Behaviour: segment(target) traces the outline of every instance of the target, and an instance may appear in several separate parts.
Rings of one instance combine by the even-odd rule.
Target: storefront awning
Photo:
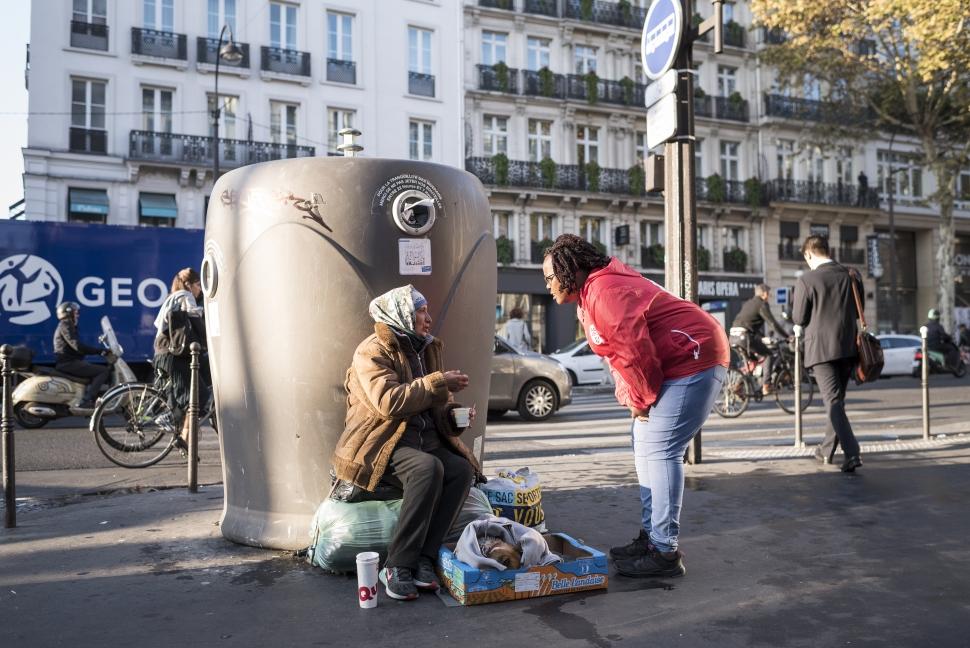
[[[90,189],[69,189],[69,211],[75,213],[96,214],[107,215],[109,211],[109,204],[106,190]]]
[[[144,193],[139,194],[139,215],[145,217],[177,218],[178,211],[176,201],[174,195],[166,194]]]

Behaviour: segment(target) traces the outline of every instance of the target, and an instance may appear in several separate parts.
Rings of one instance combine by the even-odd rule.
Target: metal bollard
[[[930,440],[929,399],[929,360],[927,342],[928,328],[922,325],[919,330],[921,339],[922,360],[921,365],[922,408],[923,428],[923,440]]]
[[[192,493],[198,492],[198,447],[199,425],[199,382],[201,345],[194,341],[190,346],[191,359],[190,364],[190,372],[191,378],[189,403],[187,416],[189,421],[188,438],[187,442],[188,448],[188,491]]]
[[[802,387],[800,379],[802,371],[802,360],[801,343],[803,327],[795,324],[794,329],[795,342],[794,355],[794,374],[795,412],[795,434],[794,447],[801,448],[805,446],[802,429],[802,410],[801,405],[802,391]]]
[[[10,356],[13,348],[8,345],[1,345],[0,350],[0,374],[2,374],[2,409],[0,421],[0,431],[2,431],[2,470],[3,488],[5,508],[4,523],[5,528],[16,528],[16,494],[14,436],[11,387],[12,379],[12,373],[10,367]]]

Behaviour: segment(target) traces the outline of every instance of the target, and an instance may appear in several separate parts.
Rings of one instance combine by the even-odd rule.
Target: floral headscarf
[[[370,316],[377,322],[384,323],[402,333],[408,334],[418,340],[425,340],[415,332],[415,311],[427,303],[426,298],[410,284],[390,290],[370,302],[369,309]]]

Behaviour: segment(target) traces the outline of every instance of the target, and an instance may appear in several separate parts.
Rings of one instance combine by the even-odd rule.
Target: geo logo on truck
[[[0,263],[0,305],[2,305],[2,316],[12,324],[31,325],[45,321],[52,316],[63,295],[63,283],[59,273],[54,266],[41,257],[28,254],[9,256]]]

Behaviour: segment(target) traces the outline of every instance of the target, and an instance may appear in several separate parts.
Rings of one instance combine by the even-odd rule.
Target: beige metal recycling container
[[[430,163],[350,157],[283,160],[244,167],[228,173],[217,181],[208,209],[202,270],[210,357],[220,431],[225,497],[221,527],[225,538],[248,545],[291,550],[308,546],[311,516],[329,492],[330,456],[343,429],[345,409],[344,377],[357,344],[374,330],[367,311],[370,300],[393,287],[411,283],[429,299],[435,336],[444,339],[444,365],[468,373],[471,386],[457,396],[462,403],[476,404],[481,414],[462,438],[480,457],[488,398],[496,287],[496,257],[489,205],[479,180],[463,170]]]

